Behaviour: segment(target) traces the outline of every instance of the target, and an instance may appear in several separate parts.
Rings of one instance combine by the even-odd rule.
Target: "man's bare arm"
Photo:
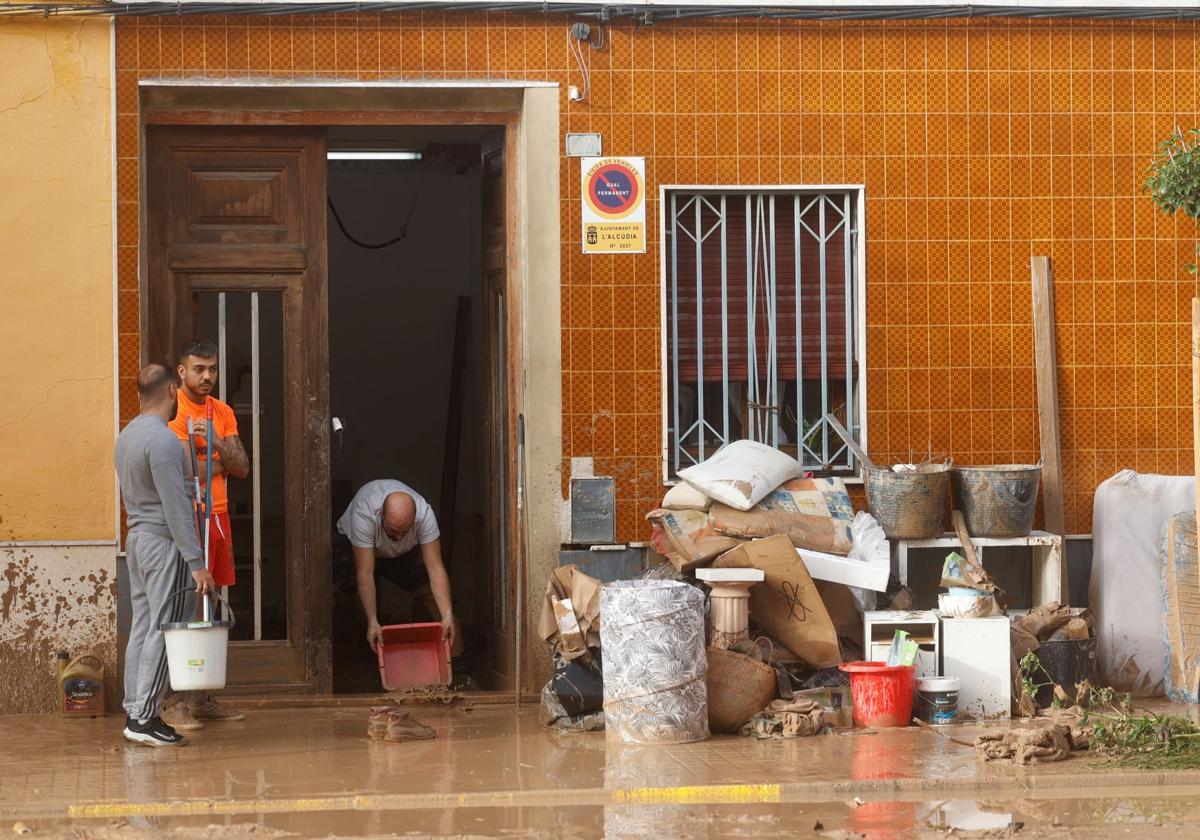
[[[214,461],[214,475],[217,474],[216,468],[218,463],[223,464],[223,472],[237,479],[244,479],[249,475],[250,469],[248,457],[240,437],[236,435],[231,435],[223,438],[213,430],[211,441],[212,447],[219,456],[219,461]],[[202,422],[197,425],[197,434],[207,440],[207,433],[206,423]]]
[[[367,622],[367,642],[374,651],[381,642],[381,631],[377,616],[377,600],[374,576],[375,557],[373,548],[353,546],[353,554],[355,563],[357,590]]]
[[[249,475],[250,469],[247,453],[239,436],[232,435],[224,438],[216,437],[214,441],[214,447],[219,455],[225,471],[228,475],[238,479],[244,479]]]

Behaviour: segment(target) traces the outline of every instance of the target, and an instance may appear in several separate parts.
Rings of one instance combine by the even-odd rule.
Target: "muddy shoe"
[[[236,709],[219,703],[213,697],[209,697],[204,700],[191,705],[190,709],[195,719],[207,721],[239,721],[244,719],[245,715]]]
[[[202,729],[203,725],[193,713],[185,697],[181,695],[174,695],[166,700],[161,711],[161,720],[175,730],[189,731]]]
[[[369,738],[376,741],[383,740],[386,735],[391,713],[396,710],[392,707],[382,706],[371,708],[368,713],[367,733]]]
[[[394,710],[389,720],[384,741],[395,743],[414,740],[424,740],[436,738],[436,731],[414,719],[408,712],[401,710]]]

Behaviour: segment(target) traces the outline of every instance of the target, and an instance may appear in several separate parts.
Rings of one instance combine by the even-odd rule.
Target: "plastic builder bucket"
[[[957,713],[960,679],[956,677],[923,677],[916,680],[916,696],[915,705],[917,718],[927,723],[937,725],[954,723]]]
[[[224,688],[226,683],[227,652],[229,631],[233,624],[233,612],[225,601],[229,621],[188,621],[159,624],[164,634],[171,688],[176,691],[211,690]],[[167,599],[163,609],[179,594],[190,591],[189,587],[175,593]]]
[[[850,686],[855,726],[875,728],[908,726],[911,721],[914,698],[915,666],[889,666],[881,662],[858,661],[839,665],[840,670],[850,674]]]

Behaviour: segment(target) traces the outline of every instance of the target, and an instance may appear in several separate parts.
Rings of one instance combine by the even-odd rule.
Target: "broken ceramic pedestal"
[[[697,570],[696,577],[711,587],[711,604],[710,621],[712,645],[719,648],[728,649],[738,642],[748,638],[748,609],[749,587],[764,580],[764,573],[761,569],[743,568],[706,568]]]

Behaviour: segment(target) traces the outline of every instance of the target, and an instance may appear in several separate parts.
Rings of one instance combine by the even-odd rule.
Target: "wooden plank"
[[[461,294],[457,299],[454,341],[450,375],[450,384],[446,425],[446,441],[444,449],[441,494],[438,516],[442,523],[442,535],[441,539],[443,558],[448,568],[452,565],[453,537],[455,523],[457,492],[464,399],[463,389],[465,373],[467,348],[471,327],[471,298]]]
[[[1047,257],[1035,256],[1031,258],[1032,292],[1035,346],[1035,355],[1042,465],[1042,483],[1043,505],[1046,530],[1063,538],[1064,556],[1066,531],[1061,459],[1055,337],[1055,322],[1052,269]],[[1062,562],[1060,589],[1065,603],[1069,598],[1067,564]]]
[[[1194,459],[1194,475],[1196,504],[1200,510],[1200,298],[1192,298],[1192,378],[1193,428]],[[1196,520],[1200,525],[1200,514]]]

